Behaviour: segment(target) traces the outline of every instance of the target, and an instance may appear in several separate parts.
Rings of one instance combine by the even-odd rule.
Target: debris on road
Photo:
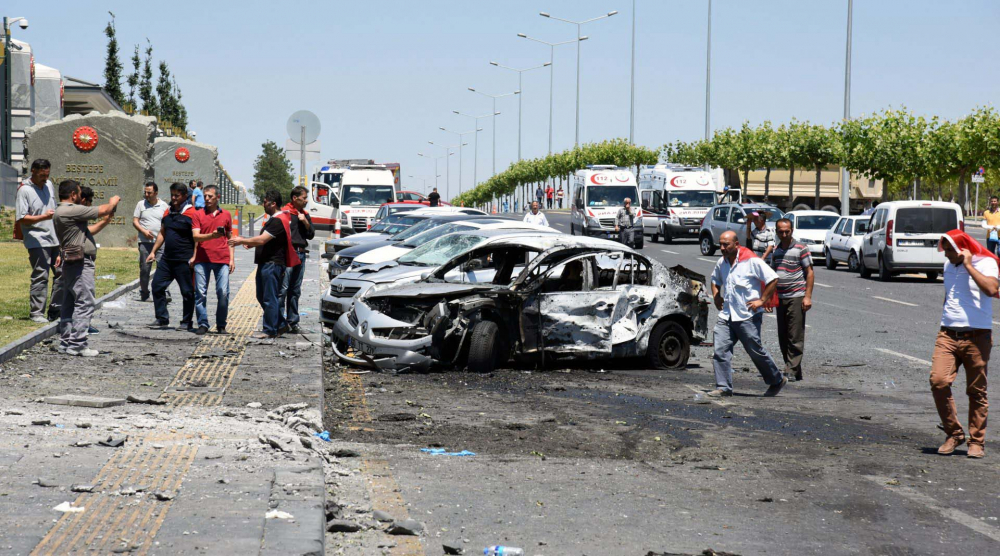
[[[95,486],[90,484],[82,484],[80,485],[72,485],[70,490],[73,492],[85,493],[89,493],[94,492]]]
[[[66,501],[54,507],[53,510],[60,512],[67,513],[81,513],[85,511],[86,507],[76,507],[72,506],[71,502]]]
[[[265,514],[265,519],[293,519],[294,517],[293,515],[286,512],[275,509],[272,509]]]
[[[327,531],[334,533],[336,532],[349,533],[359,532],[362,528],[360,524],[348,520],[334,519],[327,523]]]
[[[459,452],[447,452],[445,448],[423,448],[419,451],[433,455],[454,456],[462,457],[471,456],[475,456],[475,453],[467,450],[463,450]]]
[[[52,405],[64,405],[81,407],[102,408],[124,405],[126,401],[125,399],[75,395],[63,395],[59,396],[51,396],[44,398],[44,403]]]
[[[126,399],[129,403],[145,404],[152,405],[166,405],[167,401],[154,398],[144,398],[131,395],[128,395]]]
[[[375,510],[372,515],[373,519],[379,522],[394,522],[395,520],[390,514],[384,511],[380,510]]]
[[[40,487],[45,488],[52,488],[60,486],[52,481],[45,479],[39,478],[32,482]]]
[[[98,445],[115,448],[119,447],[127,441],[127,437],[128,436],[116,439],[110,436],[105,440],[99,441]]]
[[[424,529],[424,524],[412,519],[407,519],[400,522],[396,522],[386,529],[386,533],[393,535],[404,535],[419,536]]]

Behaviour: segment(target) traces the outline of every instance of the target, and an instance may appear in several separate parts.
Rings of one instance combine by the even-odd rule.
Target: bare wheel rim
[[[665,334],[662,338],[659,344],[659,355],[661,360],[668,366],[675,366],[679,363],[682,356],[683,348],[681,341],[674,334]]]

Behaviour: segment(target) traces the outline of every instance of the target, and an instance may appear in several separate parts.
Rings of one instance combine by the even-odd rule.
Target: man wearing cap
[[[968,440],[967,456],[971,458],[983,458],[988,405],[987,396],[987,368],[991,350],[993,317],[992,298],[997,297],[1000,287],[997,257],[961,230],[952,230],[940,238],[938,248],[945,253],[944,278],[945,295],[940,328],[936,338],[930,375],[931,390],[943,428],[948,437],[938,450],[938,454],[949,455],[959,446]],[[958,364],[965,368],[967,383],[966,392],[969,397],[968,439],[959,420],[950,388],[957,375]]]
[[[747,240],[754,252],[762,259],[766,262],[770,263],[770,256],[775,247],[776,243],[775,232],[766,226],[766,219],[771,213],[767,211],[754,211],[750,213],[750,217],[747,222]]]

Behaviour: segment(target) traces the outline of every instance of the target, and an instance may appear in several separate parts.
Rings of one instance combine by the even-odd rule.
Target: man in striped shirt
[[[794,241],[792,236],[793,226],[790,220],[783,218],[776,222],[776,234],[779,241],[774,250],[770,263],[778,276],[777,291],[779,302],[777,313],[779,344],[786,367],[785,374],[797,381],[803,380],[801,365],[805,341],[805,315],[812,306],[812,295],[814,283],[814,275],[811,256],[807,247]]]

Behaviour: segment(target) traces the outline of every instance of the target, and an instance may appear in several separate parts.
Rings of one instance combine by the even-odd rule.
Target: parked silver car
[[[769,205],[754,203],[746,204],[730,203],[715,206],[711,209],[702,221],[699,236],[699,243],[701,254],[705,256],[713,256],[718,248],[720,235],[727,231],[735,231],[741,243],[745,243],[747,215],[757,211],[767,211],[769,215],[766,221],[766,227],[773,229],[777,220],[783,217],[784,213],[779,209]]]
[[[703,278],[679,266],[670,270],[621,244],[601,239],[538,234],[494,238],[449,260],[421,280],[410,284],[374,286],[356,300],[352,310],[338,319],[333,331],[333,347],[340,360],[373,368],[420,371],[436,367],[463,367],[487,373],[510,359],[546,361],[552,359],[603,359],[644,356],[650,368],[684,369],[688,361],[691,343],[707,337],[708,299]],[[469,271],[492,270],[491,280],[468,280]]]

